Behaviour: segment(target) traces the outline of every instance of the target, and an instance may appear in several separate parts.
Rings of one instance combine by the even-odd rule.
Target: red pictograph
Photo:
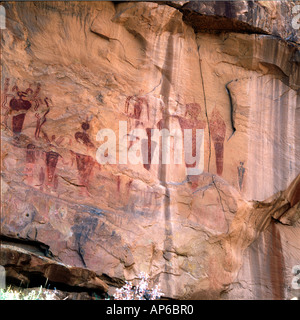
[[[8,118],[10,114],[12,117],[12,123],[11,128],[15,136],[20,135],[22,131],[27,111],[28,112],[31,108],[34,103],[34,111],[37,111],[40,105],[45,103],[46,109],[41,116],[38,112],[35,115],[37,119],[36,129],[35,134],[35,138],[38,139],[41,127],[46,121],[46,116],[50,110],[47,97],[42,100],[39,95],[41,89],[41,85],[37,83],[35,90],[30,87],[24,90],[19,89],[19,88],[16,84],[12,86],[11,91],[9,90],[10,82],[9,78],[6,78],[4,84],[3,97],[3,101],[2,106],[5,111],[4,119],[4,123],[7,128],[8,126]]]
[[[220,177],[221,176],[223,172],[223,167],[224,147],[224,143],[226,132],[226,125],[217,109],[215,108],[211,114],[211,118],[209,124],[211,136],[214,143],[216,162],[217,173]]]

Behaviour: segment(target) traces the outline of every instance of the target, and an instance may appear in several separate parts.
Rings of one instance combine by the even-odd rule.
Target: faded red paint
[[[58,147],[64,140],[64,137],[60,136],[62,137],[57,138],[55,142]],[[55,140],[55,135],[54,138]]]
[[[178,120],[182,131],[183,137],[184,139],[184,130],[187,129],[192,129],[192,157],[196,157],[197,152],[196,135],[196,130],[199,129],[205,129],[206,125],[206,122],[198,119],[201,113],[201,108],[199,104],[195,103],[191,103],[186,105],[186,108],[185,117],[175,116]],[[196,160],[193,164],[189,164],[185,162],[186,167],[189,168],[194,168],[196,165]]]
[[[200,116],[201,110],[201,106],[197,103],[188,103],[190,104],[186,104],[185,108],[186,106],[185,116],[189,115],[191,119],[197,119],[198,116]]]
[[[226,132],[226,125],[217,109],[215,108],[212,113],[209,125],[210,129],[210,133],[214,144],[216,161],[217,173],[220,177],[221,176],[223,172],[223,168],[224,148],[224,143]]]
[[[15,97],[11,99],[9,104],[11,109],[12,110],[19,111],[23,110],[26,111],[30,109],[31,107],[31,102],[27,100],[23,100],[23,98],[27,96],[27,92],[18,91],[17,93],[18,97],[19,98],[15,98]]]
[[[142,117],[141,116],[143,109],[143,107],[146,106],[147,110],[147,115],[148,121],[150,116],[149,113],[149,104],[147,98],[143,97],[132,96],[128,96],[125,102],[125,113],[129,115],[128,116],[137,120],[138,120]],[[130,109],[130,104],[132,104],[133,109],[131,112]]]
[[[165,128],[166,128],[166,123],[165,119],[162,119],[158,121],[156,126],[157,126],[158,129],[161,130]]]
[[[117,176],[117,191],[120,192],[121,179],[120,176]]]
[[[25,113],[22,113],[18,115],[12,117],[12,129],[14,134],[20,134],[22,131],[23,125],[25,118]]]
[[[31,144],[29,144],[27,145],[26,158],[26,163],[35,163],[35,145]]]
[[[45,175],[44,168],[42,167],[40,168],[39,177],[39,182],[40,190],[43,191],[43,186],[45,179]]]
[[[127,183],[126,186],[127,184],[128,192],[130,190],[133,180],[130,179]]]
[[[87,146],[90,147],[94,147],[93,143],[90,140],[88,135],[84,132],[76,132],[75,134],[75,138],[77,142],[81,142]]]
[[[182,131],[183,139],[184,137],[184,130],[187,129],[191,129],[192,131],[192,157],[196,157],[197,153],[196,134],[196,130],[199,129],[205,129],[206,125],[205,121],[199,119],[201,112],[201,107],[199,104],[195,103],[188,103],[190,104],[186,104],[186,109],[184,117],[178,116],[173,116],[173,117],[178,119]],[[157,122],[157,127],[160,131],[161,130],[165,128],[167,129],[166,123],[167,123],[166,119],[161,119],[161,120]],[[197,161],[196,159],[194,163],[190,164],[185,161],[185,164],[186,168],[193,168],[197,165]]]
[[[220,177],[222,175],[223,171],[223,167],[224,149],[224,144],[221,142],[214,142],[215,152],[216,161],[217,173]]]
[[[24,172],[26,176],[26,180],[29,185],[33,185],[33,181],[35,165],[36,160],[35,149],[35,145],[31,144],[29,144],[27,145],[26,154],[26,159],[25,170]]]
[[[145,107],[146,107],[147,120],[149,120],[150,116],[149,112],[149,105],[147,97],[137,96],[127,96],[125,103],[125,112],[129,118],[133,118],[133,129],[139,127],[140,125],[144,126],[143,120],[144,122],[146,119],[143,119],[142,114]],[[142,150],[141,149],[143,160],[143,165],[146,170],[150,170],[151,164],[151,128],[146,128],[147,135],[147,139],[143,139],[141,142],[141,146]],[[128,151],[129,150],[136,141],[129,141]],[[138,141],[139,139],[137,136],[136,138]]]
[[[58,160],[58,159],[60,156],[59,154],[53,151],[48,151],[50,152],[46,152],[46,162],[48,183],[51,183],[53,180],[57,164]]]
[[[78,171],[79,175],[80,185],[84,185],[82,186],[88,187],[90,176],[94,167],[95,163],[94,159],[90,156],[77,153],[75,153],[77,166]]]
[[[192,175],[190,176],[189,177],[189,181],[191,185],[191,189],[194,190],[196,190],[198,188],[199,184],[199,177],[196,175]]]
[[[35,133],[35,138],[38,139],[40,134],[41,128],[45,123],[46,121],[46,115],[49,113],[50,109],[48,102],[48,98],[46,97],[44,100],[45,103],[47,107],[46,111],[44,112],[42,116],[40,116],[37,112],[35,115],[37,119],[37,121]]]
[[[86,121],[87,122],[83,122],[81,126],[83,130],[83,132],[76,132],[75,135],[75,139],[76,141],[84,144],[88,147],[90,148],[94,148],[94,144],[91,141],[87,132],[86,132],[90,127],[89,123]]]
[[[151,128],[146,128],[147,138],[146,144],[147,143],[146,147],[147,153],[146,151],[147,156],[147,163],[145,163],[146,161],[144,161],[144,164],[143,165],[146,170],[150,170],[151,166],[152,155],[151,144]],[[142,152],[144,149],[145,148],[142,148]]]
[[[12,93],[8,93],[10,80],[6,77],[4,87],[3,101],[2,106],[6,111],[4,118],[4,124],[7,126],[8,115],[12,113],[12,130],[14,134],[18,136],[22,131],[25,118],[27,111],[32,108],[32,103],[35,103],[34,111],[38,109],[40,102],[38,95],[40,91],[40,84],[37,85],[35,92],[29,87],[24,91],[20,90],[17,85],[14,85],[11,90]],[[49,111],[48,108],[46,112],[40,120],[38,116],[40,115],[36,114],[37,119],[37,126],[35,136],[38,137],[40,128],[45,122],[45,116]],[[9,106],[6,105],[10,97]],[[46,99],[48,98],[45,98],[45,102],[49,108]]]
[[[57,190],[58,186],[58,175],[55,175],[54,178],[53,187],[55,191]]]
[[[85,188],[83,191],[82,187],[78,192],[88,194],[89,183],[92,173],[92,171],[96,163],[94,159],[91,156],[71,151],[72,155],[75,155],[76,162],[77,166],[79,182],[80,186],[84,186]],[[86,132],[91,128],[87,118],[86,121],[82,122],[81,127],[83,131],[79,131],[75,133],[74,137],[75,137],[76,142],[84,144],[88,148],[95,148],[94,144],[91,141],[88,133]],[[98,168],[101,169],[101,165],[98,165]]]

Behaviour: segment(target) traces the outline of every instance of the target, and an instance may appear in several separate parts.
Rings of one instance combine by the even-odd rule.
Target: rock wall
[[[300,118],[299,99],[300,70],[299,35],[291,26],[293,3],[264,1],[250,2],[185,2],[5,2],[7,28],[1,32],[2,81],[1,86],[2,195],[1,232],[4,237],[46,244],[53,259],[75,267],[89,269],[112,286],[137,277],[140,271],[149,273],[154,283],[160,282],[166,297],[182,299],[287,299],[297,293],[291,291],[291,268],[300,262],[299,227]],[[167,129],[180,135],[183,129],[203,129],[203,140],[192,140],[191,150],[194,155],[198,145],[203,151],[203,173],[190,175],[192,165],[184,158],[181,164],[164,164],[157,144],[151,149],[151,129]],[[116,135],[116,163],[99,164],[99,154],[114,156],[110,145],[102,144],[100,129],[109,129]],[[135,164],[119,161],[125,151],[133,155],[137,146],[140,151],[137,158],[150,160]],[[170,139],[170,159],[177,152],[178,140],[175,134]],[[139,141],[129,131],[143,128],[144,135]],[[155,153],[159,162],[151,161]]]

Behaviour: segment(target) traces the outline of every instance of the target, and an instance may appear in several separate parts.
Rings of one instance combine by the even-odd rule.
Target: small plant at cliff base
[[[9,287],[5,289],[0,289],[0,300],[56,300],[55,295],[56,297],[55,291],[51,292],[47,290],[43,290],[42,285],[39,290],[35,289],[34,289],[29,292],[27,292],[21,289],[17,290],[15,290],[10,287]]]
[[[142,271],[139,275],[139,279],[140,279],[139,283],[135,286],[133,286],[131,282],[126,282],[126,283],[122,288],[116,289],[116,293],[113,295],[115,300],[153,300],[160,299],[160,298],[163,294],[160,290],[159,285],[155,285],[154,288],[150,289],[149,286],[149,275],[143,272]]]

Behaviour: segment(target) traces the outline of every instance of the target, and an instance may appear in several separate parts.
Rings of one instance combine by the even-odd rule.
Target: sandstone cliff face
[[[300,186],[300,124],[299,93],[300,75],[299,34],[291,26],[293,4],[288,2],[187,2],[74,2],[6,3],[7,29],[2,30],[1,128],[2,194],[1,232],[5,237],[46,244],[52,254],[52,259],[74,267],[91,269],[93,279],[115,285],[126,279],[135,279],[141,270],[149,273],[154,283],[160,282],[166,297],[185,299],[288,299],[300,292],[291,290],[292,267],[300,262],[299,190]],[[140,140],[143,152],[149,148],[151,129],[203,129],[204,171],[199,175],[188,175],[189,164],[133,163],[98,164],[96,156],[101,143],[97,131],[108,128],[116,134],[117,155],[133,146],[120,133],[120,121],[127,122],[127,131],[144,128],[146,136]],[[172,157],[176,148],[173,137],[170,143]],[[5,254],[7,265],[13,265]],[[102,290],[108,289],[100,282]]]

